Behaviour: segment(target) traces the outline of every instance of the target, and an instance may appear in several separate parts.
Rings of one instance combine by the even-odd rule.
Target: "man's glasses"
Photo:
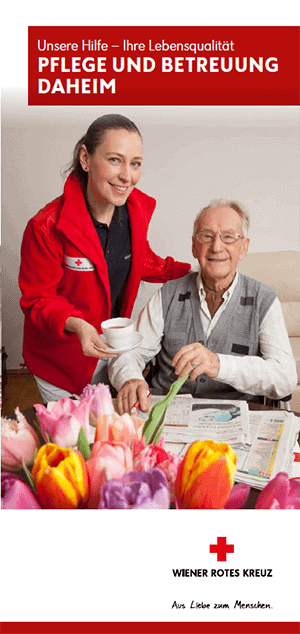
[[[240,238],[244,237],[236,233],[226,233],[228,232],[220,233],[221,232],[214,233],[207,231],[202,231],[195,236],[199,243],[206,244],[212,243],[216,235],[219,235],[223,243],[228,244],[233,244],[237,242]]]

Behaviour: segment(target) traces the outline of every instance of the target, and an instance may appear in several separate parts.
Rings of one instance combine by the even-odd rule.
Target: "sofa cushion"
[[[281,251],[277,252],[270,252],[248,253],[244,259],[239,262],[238,269],[244,274],[254,278],[274,288],[278,294],[279,300],[288,302],[299,300],[300,276],[300,253],[295,251]]]
[[[288,333],[289,337],[300,337],[300,302],[294,301],[290,302],[281,302],[283,313],[284,318]]]

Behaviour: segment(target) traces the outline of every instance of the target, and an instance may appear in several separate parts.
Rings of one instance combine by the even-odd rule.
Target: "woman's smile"
[[[105,134],[103,141],[91,156],[83,144],[81,154],[81,165],[88,175],[87,188],[87,198],[93,215],[100,220],[103,214],[113,213],[115,206],[123,205],[140,178],[141,172],[143,148],[141,137],[138,133],[128,131],[124,129],[108,129]]]
[[[109,184],[113,187],[113,189],[121,193],[125,193],[127,191],[128,187],[117,185],[116,185],[112,183]]]

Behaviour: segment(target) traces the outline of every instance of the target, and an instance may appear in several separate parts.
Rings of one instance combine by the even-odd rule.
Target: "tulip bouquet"
[[[145,425],[136,415],[118,415],[114,408],[108,385],[86,386],[78,400],[63,398],[56,402],[51,411],[42,405],[35,405],[37,416],[34,430],[17,408],[15,412],[16,420],[1,419],[1,509],[8,509],[182,509],[235,509],[243,507],[248,497],[249,487],[243,484],[233,485],[237,459],[232,448],[228,445],[210,440],[194,442],[187,451],[183,459],[166,449],[162,435],[164,415],[168,405],[179,389],[186,377],[174,383],[168,395],[153,408]],[[276,476],[259,495],[256,508],[300,508],[300,483],[289,479],[285,472]],[[95,438],[93,443],[89,443],[90,427],[95,427]]]

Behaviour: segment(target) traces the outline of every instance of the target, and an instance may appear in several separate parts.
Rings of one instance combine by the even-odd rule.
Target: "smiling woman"
[[[112,317],[130,317],[141,280],[158,283],[183,276],[190,270],[190,264],[173,261],[172,257],[162,258],[151,250],[147,238],[148,226],[155,207],[155,200],[136,189],[141,173],[143,146],[141,134],[134,122],[120,115],[105,115],[95,120],[75,146],[73,161],[64,189],[63,195],[50,203],[28,222],[24,235],[21,253],[22,257],[19,281],[22,293],[21,306],[25,316],[23,354],[27,367],[34,374],[44,401],[55,400],[74,393],[80,394],[87,383],[107,382],[107,361],[112,355],[100,337],[102,322]]]
[[[139,180],[141,173],[143,149],[142,139],[138,133],[125,130],[117,130],[111,129],[106,132],[103,142],[97,147],[94,154],[90,155],[85,144],[80,147],[79,159],[82,169],[88,173],[86,196],[94,217],[99,220],[104,221],[109,226],[116,206],[123,205]]]

